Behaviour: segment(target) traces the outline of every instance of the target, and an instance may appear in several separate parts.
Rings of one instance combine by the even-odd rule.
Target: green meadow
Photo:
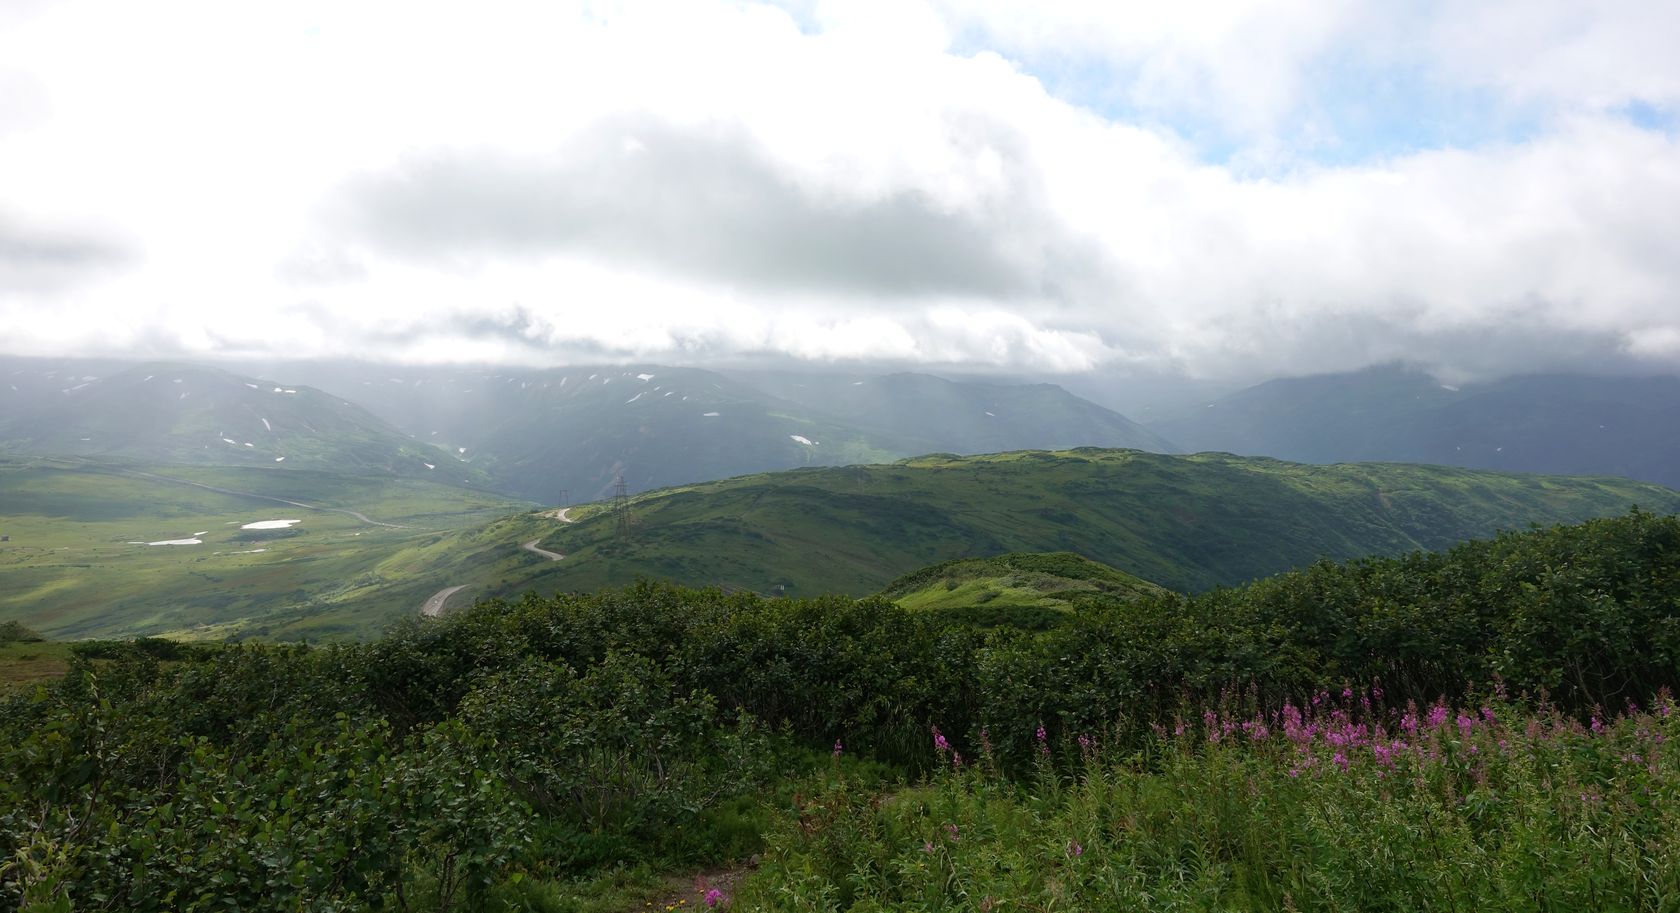
[[[479,525],[524,506],[510,499],[421,481],[284,470],[134,466],[44,459],[0,461],[0,562],[0,617],[17,619],[54,639],[162,635],[181,638],[366,636],[418,607],[430,592],[426,576],[391,576],[380,568],[385,558],[452,530]],[[358,512],[382,526],[334,510],[308,509],[258,497],[214,491],[189,483]],[[298,520],[286,529],[242,529],[247,524],[269,520]],[[147,543],[194,539],[197,544],[153,545]]]

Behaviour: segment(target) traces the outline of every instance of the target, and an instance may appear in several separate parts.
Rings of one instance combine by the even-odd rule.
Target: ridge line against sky
[[[877,363],[1034,374],[1167,373],[1234,381],[1406,361],[1455,379],[1531,370],[1680,369],[1680,61],[1667,39],[1680,32],[1680,3],[1584,4],[1545,0],[1399,4],[1362,0],[1156,4],[917,0],[830,2],[273,3],[17,0],[0,6],[0,352],[43,355],[326,357],[541,364],[571,361]]]

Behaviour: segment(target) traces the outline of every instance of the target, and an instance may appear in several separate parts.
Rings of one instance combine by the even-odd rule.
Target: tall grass
[[[774,911],[1229,910],[1663,911],[1680,909],[1680,762],[1670,744],[1680,733],[1680,713],[1667,694],[1652,708],[1577,721],[1547,709],[1525,710],[1503,699],[1467,706],[1385,707],[1379,694],[1347,692],[1244,717],[1216,710],[1160,728],[1143,748],[1124,753],[1106,748],[1101,732],[1045,748],[1036,777],[1023,782],[1000,777],[988,757],[961,759],[944,750],[941,771],[923,786],[883,799],[840,784],[798,805],[770,839],[765,864],[735,900],[737,908]],[[1059,755],[1078,752],[1074,775],[1057,774]]]

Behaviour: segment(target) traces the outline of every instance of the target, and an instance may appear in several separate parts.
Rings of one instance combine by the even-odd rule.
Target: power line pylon
[[[630,538],[631,530],[631,519],[627,486],[621,473],[616,478],[612,507],[615,518],[617,534],[620,539],[626,541]]]

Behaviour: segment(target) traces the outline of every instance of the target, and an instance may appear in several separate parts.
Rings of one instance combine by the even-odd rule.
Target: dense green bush
[[[0,644],[15,643],[32,643],[39,642],[43,639],[39,634],[15,620],[13,621],[0,622]]]

